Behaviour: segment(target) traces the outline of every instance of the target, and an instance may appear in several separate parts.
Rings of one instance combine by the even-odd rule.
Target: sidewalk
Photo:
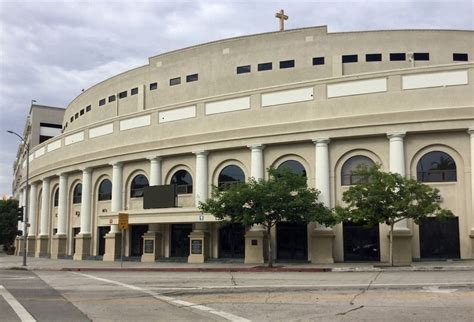
[[[117,270],[126,271],[152,271],[175,272],[261,272],[269,271],[282,272],[354,272],[395,271],[474,271],[474,260],[440,261],[426,261],[414,262],[409,266],[387,267],[382,263],[345,263],[323,264],[299,263],[284,263],[278,262],[274,264],[274,268],[268,269],[265,264],[247,264],[236,262],[217,261],[215,260],[201,264],[192,264],[166,261],[151,263],[124,261],[122,268],[120,262],[107,262],[96,260],[92,260],[74,261],[70,259],[52,259],[28,257],[26,269],[33,270],[74,271],[113,271]],[[0,269],[18,268],[22,268],[22,256],[9,256],[4,254],[0,254]]]

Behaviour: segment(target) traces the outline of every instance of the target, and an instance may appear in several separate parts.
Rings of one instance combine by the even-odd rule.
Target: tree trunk
[[[268,252],[268,267],[273,267],[272,247],[271,232],[271,227],[269,224],[267,227],[267,242],[268,248],[267,246]]]
[[[390,266],[392,266],[394,265],[393,260],[393,232],[394,224],[395,223],[391,222],[390,227],[390,235],[389,248],[389,252],[390,260],[389,258]]]

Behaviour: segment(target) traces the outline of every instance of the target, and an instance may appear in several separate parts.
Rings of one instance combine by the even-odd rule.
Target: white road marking
[[[423,287],[423,290],[420,292],[438,293],[448,294],[449,293],[453,293],[457,291],[457,289],[440,289],[439,286],[430,286],[426,287]]]
[[[367,284],[319,284],[311,285],[307,284],[303,285],[295,284],[297,285],[233,285],[211,286],[187,287],[151,287],[150,290],[161,291],[195,290],[216,289],[242,289],[265,288],[285,289],[286,288],[301,288],[305,289],[312,288],[341,288],[339,287],[349,288],[353,287],[358,288],[363,288],[367,287]],[[439,283],[407,283],[403,284],[387,283],[375,283],[371,284],[371,288],[378,287],[422,287],[424,288],[446,286],[474,286],[474,282],[441,282]]]
[[[0,280],[23,280],[30,279],[34,279],[37,277],[31,276],[8,276],[6,277],[0,276]]]
[[[6,301],[12,308],[20,319],[22,321],[28,322],[32,322],[37,321],[30,314],[13,296],[4,286],[0,285],[0,295],[2,295]]]
[[[175,298],[167,296],[161,295],[153,291],[147,289],[132,285],[123,283],[116,281],[98,277],[92,275],[81,273],[75,272],[71,272],[71,273],[100,281],[107,283],[116,285],[120,286],[147,294],[157,299],[175,306],[180,307],[185,307],[202,311],[210,313],[224,318],[230,321],[237,322],[251,322],[248,319],[225,312],[216,310],[206,306],[202,305],[195,304],[190,302],[179,300]]]

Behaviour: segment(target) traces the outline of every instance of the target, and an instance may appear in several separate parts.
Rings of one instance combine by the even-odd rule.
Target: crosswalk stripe
[[[12,308],[15,312],[22,322],[34,322],[36,321],[33,317],[18,301],[3,285],[0,285],[0,294]]]

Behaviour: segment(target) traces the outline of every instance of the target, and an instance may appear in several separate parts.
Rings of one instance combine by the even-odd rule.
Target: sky
[[[328,25],[328,32],[397,29],[451,29],[474,30],[474,0],[343,0],[321,1],[317,0],[267,1],[195,0],[191,1],[131,0],[97,0],[93,1],[79,0],[0,0],[0,197],[11,194],[11,186],[14,160],[18,149],[19,139],[5,131],[12,130],[22,135],[32,99],[38,104],[61,107],[66,107],[80,92],[103,80],[132,68],[147,64],[149,57],[172,50],[219,39],[278,30],[278,21],[273,15],[282,8],[289,17],[284,29]]]

